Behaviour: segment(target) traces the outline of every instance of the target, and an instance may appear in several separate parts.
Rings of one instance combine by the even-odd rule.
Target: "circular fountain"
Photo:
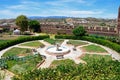
[[[69,48],[65,46],[61,46],[58,44],[55,45],[57,46],[51,46],[46,49],[46,53],[51,55],[55,55],[55,56],[68,54],[70,51],[70,49]]]

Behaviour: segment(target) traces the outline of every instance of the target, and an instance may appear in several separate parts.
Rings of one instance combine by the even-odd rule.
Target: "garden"
[[[87,80],[85,79],[92,80],[111,80],[116,79],[114,80],[119,80],[120,74],[119,76],[120,70],[120,62],[115,61],[111,60],[109,56],[100,56],[92,55],[94,56],[88,55],[85,57],[82,58],[88,62],[88,63],[83,65],[83,64],[74,65],[75,63],[73,61],[69,60],[54,61],[52,64],[52,65],[56,65],[58,66],[54,68],[50,68],[35,70],[24,74],[24,75],[22,74],[20,75],[21,77],[14,76],[13,80],[25,80],[29,79],[28,80],[32,79],[33,80],[38,79],[43,80],[48,79],[53,80],[57,80],[61,79],[65,80],[69,79],[67,80]],[[61,62],[65,62],[66,63],[62,63],[61,65]],[[58,63],[60,63],[60,64],[59,66]]]
[[[88,44],[89,43],[78,40],[70,40],[66,43],[69,44],[76,46],[79,46]]]
[[[38,47],[44,47],[44,44],[40,43],[42,42],[36,41],[32,41],[30,42],[24,43],[19,46],[24,46],[33,47],[37,48]]]
[[[15,47],[5,52],[0,61],[1,65],[0,64],[1,69],[6,69],[14,73],[15,74],[19,74],[24,73],[28,71],[30,71],[34,69],[36,69],[37,64],[41,62],[42,61],[42,57],[38,54],[34,55],[31,51],[31,49],[23,48],[19,48]]]
[[[120,53],[120,45],[112,42],[108,40],[105,40],[100,38],[96,38],[92,36],[86,36],[84,33],[83,35],[85,36],[79,37],[80,36],[66,35],[56,35],[54,39],[49,37],[48,35],[32,37],[24,37],[18,38],[14,40],[6,41],[1,42],[3,43],[0,43],[0,48],[1,50],[14,45],[19,44],[18,47],[14,47],[6,51],[2,56],[0,60],[1,65],[0,66],[2,70],[6,69],[15,74],[16,75],[12,77],[12,80],[62,80],[108,80],[119,80],[120,76],[120,64],[119,60],[113,59],[111,55],[107,50],[100,46],[101,45],[106,46],[114,50],[119,53]],[[65,45],[69,47],[71,51],[70,53],[65,55],[63,59],[57,59],[53,57],[51,56],[53,55],[46,56],[49,54],[45,54],[45,62],[41,63],[43,60],[42,56],[40,54],[42,53],[34,54],[33,55],[32,49],[33,47],[37,49],[35,50],[44,50],[46,47],[46,45],[39,40],[44,40],[44,42],[46,42],[52,45],[55,45],[55,43],[59,43],[61,44],[67,40],[68,40]],[[47,64],[46,60],[47,61],[49,62],[49,59],[53,60],[50,64],[48,68],[39,68],[39,70],[37,66],[40,62],[42,66],[43,65]],[[76,51],[72,50],[73,47],[77,48],[76,49]],[[87,63],[85,64],[84,64],[79,60],[81,60]],[[80,62],[79,64],[75,63],[78,61]],[[77,56],[75,56],[79,54],[81,55]],[[95,44],[93,43],[97,43],[97,45]],[[80,34],[75,34],[78,35]],[[108,54],[103,54],[106,53]]]
[[[85,46],[81,48],[84,52],[95,53],[93,52],[98,53],[107,53],[107,51],[99,46],[91,44],[92,45]]]

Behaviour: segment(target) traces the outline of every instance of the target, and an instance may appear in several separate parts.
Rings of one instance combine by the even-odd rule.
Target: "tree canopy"
[[[106,26],[106,23],[102,22],[101,24],[100,22],[100,26]]]
[[[72,31],[75,36],[83,36],[87,33],[86,32],[83,26],[79,26],[74,29],[72,30],[74,31]]]
[[[16,19],[16,25],[20,27],[21,31],[26,31],[28,28],[28,20],[26,16],[24,15],[19,15]]]
[[[40,23],[36,20],[30,20],[28,24],[29,25],[29,29],[32,30],[34,31],[32,32],[36,32],[40,31]]]

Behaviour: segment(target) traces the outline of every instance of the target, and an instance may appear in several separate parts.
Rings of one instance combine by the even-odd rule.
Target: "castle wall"
[[[67,25],[60,25],[46,24],[42,24],[41,26],[41,30],[43,33],[47,33],[60,34],[72,34],[72,31],[76,26],[71,25],[73,26]],[[99,26],[91,27],[86,26],[84,27],[88,34],[97,34],[102,35],[113,36],[117,35],[117,28],[107,27],[101,27]]]

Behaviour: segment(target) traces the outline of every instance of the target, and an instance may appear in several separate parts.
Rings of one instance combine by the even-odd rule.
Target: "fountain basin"
[[[60,55],[64,55],[69,53],[70,51],[70,50],[68,47],[64,46],[60,46],[58,51],[57,48],[58,47],[53,46],[51,46],[46,49],[46,53],[50,55],[56,55],[54,56]]]

